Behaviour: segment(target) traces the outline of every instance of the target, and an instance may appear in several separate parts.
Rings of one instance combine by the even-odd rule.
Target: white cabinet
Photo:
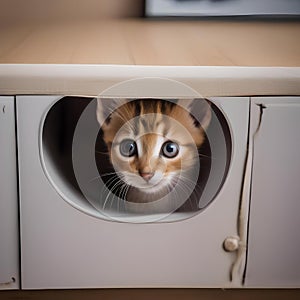
[[[300,281],[300,163],[300,97],[258,97],[252,99],[252,121],[254,121],[252,133],[254,154],[253,159],[253,173],[250,212],[248,255],[246,278],[246,286],[251,287],[300,287]]]
[[[113,222],[101,217],[76,189],[67,175],[70,169],[61,174],[59,169],[68,168],[68,163],[56,151],[55,138],[60,136],[69,117],[65,109],[73,109],[79,115],[80,109],[76,97],[59,106],[68,97],[48,96],[17,96],[17,112],[20,183],[21,265],[23,289],[48,288],[142,287],[300,287],[300,261],[299,257],[300,241],[300,157],[300,97],[253,97],[251,101],[249,140],[251,180],[247,182],[244,171],[247,148],[249,97],[228,97],[211,99],[213,104],[224,117],[231,134],[230,162],[226,176],[213,202],[198,214],[173,222],[142,224],[135,224],[123,222]],[[0,97],[0,139],[1,145],[0,168],[0,288],[19,288],[19,259],[18,216],[14,97]],[[230,274],[239,254],[224,252],[222,245],[227,236],[237,236],[240,232],[238,225],[243,180],[245,188],[250,189],[249,216],[247,210],[243,225],[246,230],[248,216],[247,259],[240,264],[234,283],[230,279]],[[225,148],[218,139],[216,147],[221,153]],[[244,285],[241,284],[245,267]],[[81,105],[88,99],[81,98]]]
[[[19,287],[19,259],[18,206],[17,183],[16,151],[15,136],[15,124],[14,101],[14,97],[0,97],[0,289],[14,289]]]

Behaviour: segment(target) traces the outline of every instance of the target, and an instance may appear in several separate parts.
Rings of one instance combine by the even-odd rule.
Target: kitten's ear
[[[115,98],[97,98],[97,108],[96,113],[97,119],[100,125],[103,125],[105,122],[116,109],[126,103],[126,99],[122,98],[117,99]]]
[[[184,108],[190,112],[190,113],[201,126],[205,131],[209,125],[211,120],[212,112],[211,106],[209,101],[203,98],[199,98],[201,99],[182,99],[178,100],[177,104],[181,105]]]

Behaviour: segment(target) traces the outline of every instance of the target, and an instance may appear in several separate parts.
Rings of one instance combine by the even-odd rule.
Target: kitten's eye
[[[164,143],[162,147],[162,153],[165,157],[169,158],[173,158],[177,156],[179,152],[179,147],[177,143],[169,141],[168,141]]]
[[[127,157],[131,157],[135,155],[137,151],[137,147],[135,142],[133,140],[127,139],[125,140],[123,140],[120,144],[120,151],[121,155]]]

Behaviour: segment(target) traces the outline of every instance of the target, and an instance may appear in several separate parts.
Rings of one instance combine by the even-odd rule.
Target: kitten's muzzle
[[[154,175],[154,173],[152,172],[144,172],[140,171],[139,173],[142,178],[146,181],[148,182]]]

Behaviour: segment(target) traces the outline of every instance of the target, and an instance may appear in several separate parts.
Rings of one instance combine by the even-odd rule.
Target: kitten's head
[[[155,193],[167,187],[170,188],[176,181],[182,172],[193,167],[198,158],[198,148],[203,144],[205,135],[204,131],[207,127],[211,118],[211,108],[207,101],[202,99],[196,100],[180,100],[176,103],[170,101],[149,99],[130,101],[126,100],[98,99],[97,118],[103,131],[103,138],[108,148],[111,162],[119,177],[126,183],[146,193]],[[191,107],[194,106],[198,116],[191,115]]]

